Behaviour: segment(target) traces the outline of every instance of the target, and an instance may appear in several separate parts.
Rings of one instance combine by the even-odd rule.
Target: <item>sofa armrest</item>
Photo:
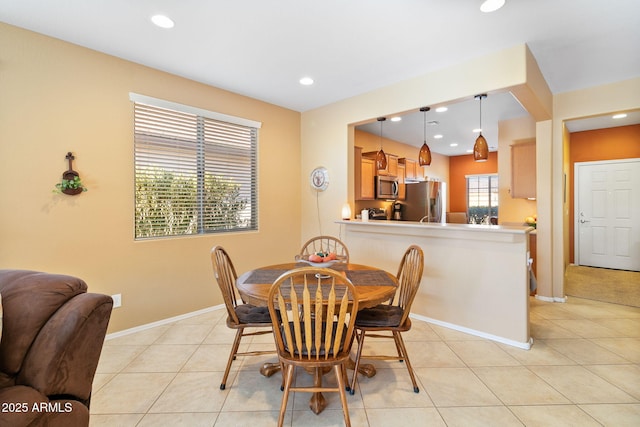
[[[99,294],[85,293],[76,296],[60,307],[42,328],[26,356],[21,371],[16,380],[16,384],[31,386],[47,396],[59,395],[75,397],[87,404],[91,393],[92,383],[97,367],[113,305],[111,297]]]

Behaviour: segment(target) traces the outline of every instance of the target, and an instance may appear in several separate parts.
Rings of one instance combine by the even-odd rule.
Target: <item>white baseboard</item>
[[[519,348],[529,350],[533,342],[533,338],[528,342],[519,342],[507,339],[468,328],[456,325],[419,315],[411,314],[410,317],[414,319],[434,324],[465,333]],[[225,309],[224,304],[221,304],[196,311],[169,318],[109,334],[104,338],[108,340],[139,332],[193,317],[210,312],[218,310]]]
[[[446,322],[441,321],[424,316],[411,314],[410,317],[415,319],[445,327],[454,330],[468,334],[484,338],[504,344],[523,349],[528,350],[530,349],[533,343],[533,338],[529,338],[529,342],[520,342],[508,339],[483,332],[464,327]]]
[[[173,317],[150,323],[132,328],[105,335],[105,340],[108,340],[124,336],[138,332],[154,328],[155,327],[172,323],[178,321],[193,317],[210,312],[222,309],[225,309],[225,304],[214,306],[192,312]]]
[[[557,302],[564,303],[567,301],[567,297],[548,297],[537,295],[536,294],[535,298],[542,301],[549,302]]]

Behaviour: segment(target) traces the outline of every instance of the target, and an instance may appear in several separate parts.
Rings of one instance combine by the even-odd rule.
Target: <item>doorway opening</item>
[[[620,160],[585,162],[575,163],[574,213],[575,261],[576,265],[636,271],[640,271],[640,159],[624,159]]]

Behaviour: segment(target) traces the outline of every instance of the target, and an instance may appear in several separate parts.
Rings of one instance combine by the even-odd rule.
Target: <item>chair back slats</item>
[[[319,252],[328,253],[334,252],[336,255],[336,259],[342,262],[349,263],[349,253],[345,244],[338,238],[331,236],[318,236],[310,239],[302,245],[300,252],[296,257],[298,259],[308,259],[308,256]]]
[[[322,334],[323,320],[323,301],[322,290],[320,286],[317,286],[314,298],[314,318],[305,318],[304,320],[310,332],[313,322],[314,332],[314,336],[313,345],[307,349],[309,360],[314,352],[316,356],[316,361],[320,356],[320,351],[317,351],[322,348],[322,342],[331,342],[328,333],[329,328],[325,328],[327,331],[327,336],[323,339]],[[309,276],[305,276],[305,289],[307,288],[308,284],[307,280]],[[328,301],[327,312],[330,307],[331,301]],[[310,338],[308,342],[312,342]],[[308,335],[306,336],[310,337],[312,336]],[[327,314],[327,319],[329,318]]]
[[[412,303],[417,293],[422,277],[424,265],[424,255],[422,249],[416,245],[411,245],[405,252],[400,264],[397,275],[399,286],[396,296],[395,304],[402,308],[404,311],[400,324],[404,322],[409,315]]]
[[[311,267],[304,267],[285,273],[276,280],[269,293],[268,306],[274,327],[273,328],[276,343],[279,353],[292,360],[328,360],[343,356],[350,346],[353,336],[354,325],[358,304],[355,287],[343,274],[334,270]]]
[[[340,309],[337,322],[337,326],[338,330],[334,339],[333,345],[332,349],[336,349],[340,347],[340,338],[346,331],[344,330],[347,319],[347,311],[349,304],[346,292],[342,298],[340,305]],[[328,307],[333,309],[334,305],[330,303]],[[326,318],[333,318],[333,313],[329,316]]]
[[[239,304],[236,286],[237,274],[231,259],[225,249],[220,246],[215,246],[210,253],[214,274],[223,298],[227,312],[227,327],[237,330],[236,332],[220,387],[221,391],[225,389],[231,366],[237,356],[254,356],[273,353],[273,350],[259,350],[239,351],[242,338],[248,336],[253,336],[272,333],[270,318],[264,307],[256,307],[249,304]],[[244,328],[249,328],[248,333]]]
[[[237,277],[237,273],[229,255],[224,248],[220,246],[215,246],[211,252],[211,256],[214,268],[215,277],[221,291],[222,295],[227,311],[229,317],[232,322],[237,324],[239,321],[235,309],[237,306],[237,294],[235,284]]]

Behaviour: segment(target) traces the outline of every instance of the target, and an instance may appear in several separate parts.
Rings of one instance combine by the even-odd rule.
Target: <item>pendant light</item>
[[[418,160],[420,166],[427,166],[431,164],[431,152],[428,146],[426,141],[427,137],[427,113],[430,109],[430,107],[422,107],[419,111],[424,112],[424,142],[419,152]]]
[[[382,170],[386,169],[387,165],[387,159],[385,154],[382,148],[382,142],[383,136],[382,129],[383,123],[386,119],[386,117],[380,117],[376,119],[380,122],[380,149],[376,155],[376,170]]]
[[[478,162],[482,162],[487,161],[488,157],[489,150],[488,145],[486,140],[482,134],[482,109],[481,107],[482,103],[482,99],[488,96],[485,94],[475,95],[475,99],[478,99],[480,102],[480,132],[475,142],[473,152],[474,160]]]

